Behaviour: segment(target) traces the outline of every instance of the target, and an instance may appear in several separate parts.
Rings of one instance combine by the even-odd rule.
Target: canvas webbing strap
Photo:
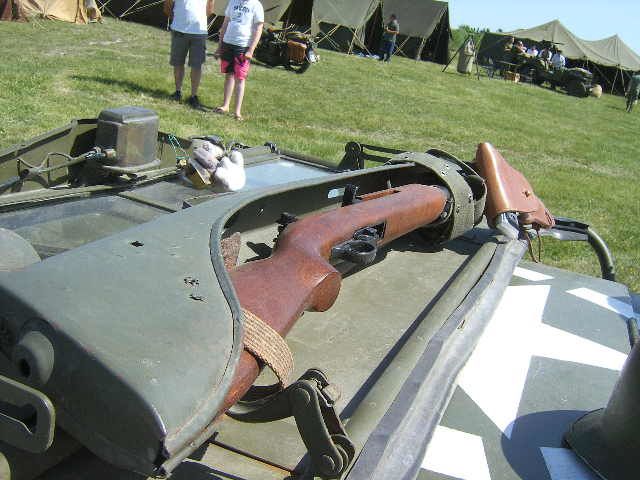
[[[275,374],[282,389],[288,385],[289,378],[293,370],[294,364],[293,355],[285,341],[276,331],[254,314],[246,309],[242,309],[244,320],[244,345],[245,349],[267,365]]]

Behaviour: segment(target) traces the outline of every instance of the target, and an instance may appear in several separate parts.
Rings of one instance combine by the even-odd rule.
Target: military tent
[[[634,51],[617,35],[599,40],[593,41],[583,40],[584,44],[597,53],[601,58],[600,64],[608,66],[620,66],[622,69],[635,71],[640,70],[640,56]]]
[[[318,35],[318,45],[321,46],[351,53],[354,47],[366,50],[364,30],[368,21],[378,6],[379,0],[313,0],[311,30],[314,35]]]
[[[486,33],[483,37],[478,54],[481,61],[487,61],[490,57],[495,61],[501,60],[504,53],[504,47],[505,37],[511,36],[517,39],[521,39],[526,45],[550,43],[556,45],[567,59],[569,66],[581,66],[592,70],[594,74],[594,82],[601,83],[612,92],[616,90],[625,91],[625,78],[630,76],[629,71],[640,69],[640,57],[616,35],[600,40],[590,41],[579,38],[569,30],[557,19],[544,24],[530,28],[501,33]]]
[[[168,28],[168,20],[166,16],[163,12],[163,0],[97,0],[103,13],[110,16],[124,20],[162,28]]]
[[[383,0],[382,5],[383,22],[387,20],[391,14],[397,14],[400,27],[400,34],[397,43],[397,53],[411,58],[429,60],[443,64],[448,61],[448,46],[451,33],[450,31],[448,3],[443,1],[423,0]]]
[[[8,20],[23,21],[33,17],[65,21],[67,22],[84,24],[99,20],[101,16],[100,12],[94,0],[0,0],[0,20]]]
[[[289,8],[283,16],[282,19],[286,25],[293,25],[304,31],[309,31],[317,37],[318,46],[351,53],[354,49],[367,50],[365,42],[365,28],[369,19],[379,6],[380,0],[292,0]]]
[[[283,18],[287,23],[309,28],[312,32],[319,34],[319,46],[347,52],[357,49],[370,53],[376,53],[379,47],[384,25],[391,13],[395,13],[399,19],[401,34],[398,39],[396,53],[413,58],[434,60],[442,63],[446,62],[450,32],[448,6],[446,2],[427,0],[293,0],[290,8]]]

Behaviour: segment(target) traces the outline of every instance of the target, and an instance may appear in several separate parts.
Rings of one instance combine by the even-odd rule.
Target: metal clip
[[[19,382],[0,375],[0,407],[4,407],[0,411],[0,440],[19,449],[35,453],[40,453],[45,451],[50,447],[54,437],[55,417],[55,411],[51,402],[45,394]]]
[[[250,400],[241,400],[226,413],[231,417],[240,421],[254,423],[270,422],[293,416],[302,439],[309,453],[311,461],[311,473],[324,479],[337,479],[345,472],[355,455],[355,449],[346,432],[342,423],[335,410],[334,406],[340,395],[338,389],[329,383],[325,374],[317,369],[310,369],[297,381],[286,388],[274,394],[255,398],[255,392],[261,388],[255,386],[254,395],[249,394]]]

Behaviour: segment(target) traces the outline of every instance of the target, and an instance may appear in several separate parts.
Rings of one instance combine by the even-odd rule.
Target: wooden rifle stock
[[[304,311],[324,311],[331,307],[336,299],[341,285],[341,275],[329,262],[333,247],[352,238],[355,232],[365,227],[384,225],[384,232],[376,245],[382,246],[407,233],[438,220],[443,212],[449,195],[445,188],[416,184],[412,184],[362,196],[362,201],[327,212],[312,215],[288,224],[279,236],[273,253],[269,258],[243,264],[229,272],[241,306],[254,314],[269,325],[283,337],[287,334]],[[241,356],[234,381],[227,395],[223,409],[225,411],[244,395],[255,381],[261,369],[257,360],[245,350]]]

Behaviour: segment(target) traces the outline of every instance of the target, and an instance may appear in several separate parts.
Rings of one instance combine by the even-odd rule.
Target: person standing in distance
[[[399,24],[397,20],[397,16],[394,14],[390,15],[389,23],[384,26],[384,30],[382,38],[381,52],[380,61],[390,62],[393,53],[397,36],[399,32]]]
[[[632,109],[640,94],[640,71],[637,71],[631,78],[626,94],[626,112],[631,113]]]
[[[206,58],[206,43],[208,31],[207,24],[207,17],[213,14],[214,8],[214,0],[164,0],[163,9],[168,18],[173,17],[171,23],[171,44],[170,65],[174,67],[175,92],[170,96],[174,100],[180,102],[182,98],[182,87],[185,70],[185,61],[188,53],[189,58],[188,64],[191,69],[190,77],[191,83],[191,95],[187,103],[194,108],[202,108],[197,95],[200,83],[203,64]]]
[[[219,113],[225,113],[229,111],[232,97],[235,92],[234,117],[242,121],[242,115],[241,111],[245,88],[245,81],[249,72],[251,59],[262,34],[264,19],[264,12],[263,7],[259,0],[229,0],[225,13],[225,17],[219,33],[219,45],[216,55],[221,57],[221,72],[225,74],[224,93],[223,104],[215,110]]]

